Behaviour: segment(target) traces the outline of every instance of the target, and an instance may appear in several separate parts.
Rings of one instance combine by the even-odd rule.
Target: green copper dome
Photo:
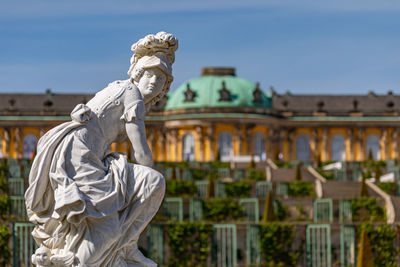
[[[168,95],[168,99],[165,110],[193,108],[201,108],[246,107],[258,107],[271,108],[271,97],[266,95],[256,84],[245,79],[234,76],[234,69],[230,68],[205,68],[202,70],[203,76],[188,80]]]

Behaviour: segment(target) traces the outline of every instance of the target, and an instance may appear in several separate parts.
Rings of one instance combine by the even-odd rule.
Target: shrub
[[[209,172],[208,170],[204,169],[199,169],[195,168],[197,169],[192,169],[192,173],[194,181],[195,180],[204,180],[207,176]]]
[[[397,247],[395,246],[394,241],[396,238],[396,230],[391,228],[390,226],[386,224],[380,225],[376,227],[370,224],[362,224],[362,232],[366,232],[370,241],[371,248],[373,253],[375,266],[395,267],[397,266],[396,262],[399,251]]]
[[[244,214],[242,209],[240,205],[235,201],[230,198],[218,198],[216,199],[209,199],[204,201],[203,211],[203,215],[205,220],[214,222],[229,221],[234,221],[242,218]]]
[[[171,180],[167,180],[166,192],[168,196],[192,196],[197,192],[197,188],[194,183],[195,182],[189,181]]]
[[[374,267],[374,259],[370,244],[370,243],[367,232],[364,229],[361,234],[361,238],[358,252],[357,261],[357,267]]]
[[[313,197],[314,195],[314,190],[313,183],[311,182],[295,181],[288,184],[288,193],[290,196],[297,197]]]
[[[351,205],[353,220],[356,221],[383,221],[385,218],[384,212],[382,208],[378,205],[375,198],[363,197],[362,197],[355,199],[351,200]]]
[[[268,223],[266,224],[260,225],[260,245],[263,263],[262,266],[270,267],[275,266],[273,267],[283,266],[288,267],[295,266],[301,254],[301,251],[293,252],[293,248],[295,228],[292,226],[284,224],[272,223]]]
[[[210,249],[209,242],[210,235],[212,230],[212,226],[202,223],[197,223],[182,222],[178,223],[172,223],[167,225],[168,243],[171,253],[170,259],[167,266],[180,267],[184,267],[188,266],[201,267],[207,265],[207,260]]]
[[[386,193],[389,194],[393,194],[396,188],[396,183],[390,182],[381,182],[376,185]]]
[[[238,182],[226,183],[225,186],[225,192],[228,197],[250,197],[251,183],[252,182],[243,180],[243,181]]]
[[[266,180],[266,176],[263,171],[253,170],[255,169],[250,169],[249,171],[248,178],[253,181],[262,181]]]
[[[302,174],[301,169],[302,165],[303,164],[299,163],[296,165],[295,180],[296,181],[301,181],[302,179]]]
[[[368,197],[369,195],[369,194],[366,182],[365,183],[366,177],[367,176],[363,175],[361,183],[360,192],[359,196],[362,198],[364,197]]]
[[[271,222],[276,220],[276,216],[273,203],[273,196],[271,191],[270,191],[267,196],[265,200],[264,213],[263,212],[262,222],[264,223]]]
[[[215,182],[213,177],[211,176],[213,175],[209,175],[208,177],[208,181],[206,195],[207,198],[211,198],[215,197]]]

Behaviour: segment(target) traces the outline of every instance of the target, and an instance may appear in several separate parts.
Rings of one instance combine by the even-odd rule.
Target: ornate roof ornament
[[[256,86],[253,92],[253,103],[262,103],[262,92],[260,88],[259,87],[259,81],[258,83],[257,81]]]
[[[226,87],[225,81],[222,81],[222,89],[218,91],[220,95],[219,101],[231,101],[231,94],[230,92]]]
[[[190,85],[191,84],[187,83],[187,88],[185,92],[184,91],[185,98],[184,102],[194,102],[194,99],[196,95],[196,92],[191,90]]]

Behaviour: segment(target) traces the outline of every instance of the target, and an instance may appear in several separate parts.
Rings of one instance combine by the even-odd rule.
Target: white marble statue
[[[153,161],[151,152],[147,144],[144,121],[147,110],[168,91],[173,78],[171,69],[178,44],[177,40],[173,35],[162,32],[153,35],[149,35],[135,43],[132,47],[134,54],[131,59],[131,66],[128,72],[130,79],[111,83],[86,104],[78,104],[71,114],[72,120],[56,127],[49,131],[39,140],[36,157],[33,163],[29,179],[30,184],[25,196],[29,220],[36,225],[32,233],[34,238],[40,247],[32,257],[32,261],[39,266],[157,266],[154,262],[144,257],[138,249],[137,242],[140,234],[158,210],[165,192],[165,181],[162,175],[151,168]],[[110,143],[122,141],[127,138],[131,141],[134,159],[137,164],[129,164],[125,155],[121,153],[110,153]]]

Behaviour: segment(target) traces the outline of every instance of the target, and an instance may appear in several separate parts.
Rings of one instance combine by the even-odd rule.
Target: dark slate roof
[[[383,95],[376,95],[371,92],[366,95],[293,95],[289,94],[281,95],[274,94],[272,98],[272,108],[279,112],[293,112],[293,116],[304,115],[311,115],[316,112],[324,112],[328,115],[345,116],[352,112],[357,113],[361,113],[372,116],[377,115],[382,115],[386,113],[400,112],[400,96],[391,94]]]
[[[55,115],[68,115],[77,104],[81,103],[85,103],[91,99],[94,95],[84,94],[53,94],[49,93],[47,94],[0,94],[0,114],[3,115],[13,114],[22,115],[42,115],[48,113]]]

